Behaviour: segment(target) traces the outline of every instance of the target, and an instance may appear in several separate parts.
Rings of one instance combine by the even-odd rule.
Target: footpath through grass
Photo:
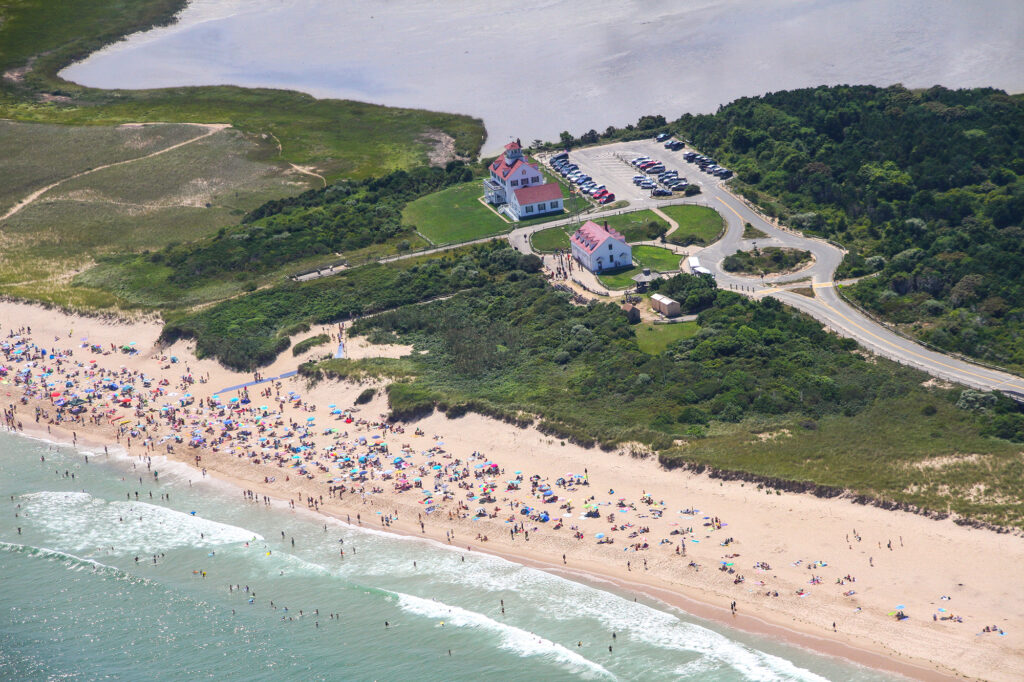
[[[0,118],[28,121],[84,125],[114,125],[130,122],[173,122],[228,123],[248,133],[271,136],[282,145],[282,158],[294,164],[315,166],[329,181],[342,177],[360,178],[428,163],[438,135],[453,137],[456,154],[475,158],[486,134],[481,120],[461,115],[382,106],[345,100],[318,99],[300,92],[225,86],[109,91],[82,87],[58,77],[61,68],[133,32],[173,23],[175,14],[186,6],[185,0],[79,0],[64,2],[24,0],[0,8],[0,71],[19,69],[14,77],[0,80]],[[42,101],[45,93],[51,101]]]
[[[692,244],[709,245],[720,237],[724,229],[724,222],[721,214],[711,208],[702,206],[685,204],[666,206],[660,209],[679,224],[679,228],[667,237],[668,241],[685,246]]]

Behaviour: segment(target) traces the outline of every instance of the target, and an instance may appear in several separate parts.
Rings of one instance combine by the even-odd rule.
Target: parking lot
[[[647,139],[628,142],[621,142],[569,151],[569,159],[589,176],[615,194],[617,200],[627,200],[632,207],[656,206],[662,201],[674,197],[652,197],[650,190],[643,189],[633,183],[633,177],[642,173],[630,164],[631,159],[641,156],[646,156],[662,162],[667,170],[678,170],[680,178],[685,178],[692,184],[696,184],[703,189],[723,182],[718,178],[703,172],[694,164],[685,161],[683,155],[692,149],[685,147],[675,152],[665,148],[663,143]],[[676,193],[676,198],[683,195]]]

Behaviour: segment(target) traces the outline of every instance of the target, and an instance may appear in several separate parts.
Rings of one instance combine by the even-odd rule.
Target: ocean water
[[[709,623],[658,603],[485,556],[468,554],[434,543],[352,527],[305,512],[245,502],[240,492],[179,465],[153,460],[159,476],[121,456],[94,454],[85,462],[85,451],[0,432],[0,680],[188,680],[214,678],[229,680],[470,680],[639,679],[650,680],[893,680],[889,675]],[[343,539],[346,559],[338,557]]]
[[[969,2],[935,2],[931,0],[593,0],[521,0],[515,3],[482,3],[477,0],[244,0],[193,0],[176,25],[133,36],[63,71],[63,77],[94,87],[131,88],[225,84],[299,89],[314,95],[469,114],[483,119],[490,135],[484,152],[497,150],[511,138],[553,140],[565,129],[575,134],[635,122],[640,115],[661,113],[673,119],[686,112],[707,113],[738,97],[800,87],[845,83],[926,87],[939,84],[949,87],[993,86],[1017,93],[1024,89],[1024,4],[1018,0],[973,0]]]

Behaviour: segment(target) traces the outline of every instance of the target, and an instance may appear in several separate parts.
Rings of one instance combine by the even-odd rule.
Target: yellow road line
[[[917,357],[927,362],[947,368],[953,371],[979,378],[987,382],[992,381],[989,377],[936,360],[912,350],[903,348],[881,337],[850,319],[831,306],[820,299],[816,299],[826,308],[853,326],[887,346],[894,348],[903,353]],[[1015,376],[994,385],[998,387],[1008,383],[1015,388],[1024,389],[1024,382],[1017,383],[1020,379]],[[720,201],[742,221],[742,216],[721,197],[715,197]],[[815,288],[825,288],[834,286],[834,281],[820,284],[811,284]],[[758,293],[775,293],[769,290]]]
[[[984,375],[964,369],[930,358],[927,356],[909,349],[903,348],[881,337],[850,319],[828,304],[819,299],[819,303],[826,308],[853,326],[884,344],[892,347],[902,352],[919,358],[923,360],[949,369],[956,372],[973,376],[984,380],[989,383],[992,379]],[[1016,387],[1024,388],[1024,383],[1018,384],[1012,383],[1018,381],[1017,377],[1012,377],[995,385],[1000,386],[1008,383]]]

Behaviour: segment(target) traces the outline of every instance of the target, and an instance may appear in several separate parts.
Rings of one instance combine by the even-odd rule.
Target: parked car
[[[656,188],[651,191],[652,196],[657,197],[670,196],[672,192],[666,189]]]
[[[605,195],[612,194],[606,189],[602,189],[597,191],[592,195],[594,199],[598,200],[602,199]]]
[[[646,180],[639,186],[643,189],[651,189],[655,188],[656,184],[652,181],[650,180]]]
[[[637,165],[645,161],[651,160],[649,156],[640,156],[634,158],[629,162],[633,165]]]
[[[606,189],[606,186],[602,184],[595,184],[595,186],[591,188],[590,192],[591,192],[592,195],[597,192]]]
[[[550,160],[553,163],[558,161],[567,160],[569,156],[568,152],[562,152],[552,156]]]
[[[690,152],[685,153],[683,157],[687,162],[692,162],[697,156],[698,155],[694,152],[690,151]]]
[[[616,196],[612,193],[610,193],[605,195],[599,200],[599,204],[605,205],[614,201]]]
[[[661,133],[654,137],[654,139],[658,142],[662,142],[669,138],[672,135],[669,133]]]

